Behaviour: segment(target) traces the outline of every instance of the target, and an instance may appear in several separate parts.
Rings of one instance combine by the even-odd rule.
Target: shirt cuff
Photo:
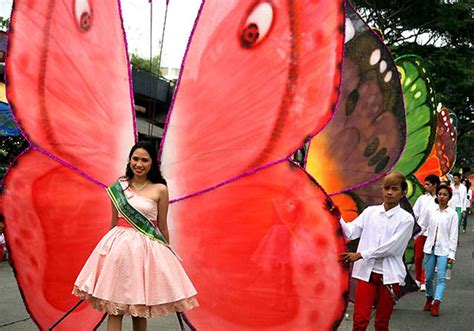
[[[370,250],[364,250],[366,251],[361,251],[360,253],[362,257],[362,259],[364,259],[365,260],[370,258],[370,254],[371,254]]]

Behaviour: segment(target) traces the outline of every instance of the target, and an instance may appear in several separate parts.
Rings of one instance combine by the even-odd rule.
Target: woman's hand
[[[448,258],[448,264],[455,264],[455,260],[453,259]]]

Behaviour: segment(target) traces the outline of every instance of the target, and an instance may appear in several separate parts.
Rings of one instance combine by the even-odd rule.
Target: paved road
[[[436,318],[421,310],[425,300],[424,293],[420,292],[408,295],[399,301],[395,309],[390,326],[391,331],[405,331],[414,330],[419,331],[428,330],[445,331],[474,331],[474,225],[474,217],[470,217],[468,231],[460,236],[460,246],[456,257],[457,262],[453,271],[453,277],[448,282],[445,294],[445,300],[442,304],[440,316]],[[15,330],[34,330],[35,326],[25,309],[11,269],[4,261],[0,266],[0,331]],[[180,331],[175,317],[171,316],[158,320],[151,320],[149,324],[149,330]],[[350,304],[347,310],[347,317],[340,326],[339,330],[344,331],[351,330],[353,306]],[[131,319],[125,319],[124,330],[131,330]],[[105,330],[105,322],[98,330]],[[369,330],[373,330],[373,319],[369,328]]]

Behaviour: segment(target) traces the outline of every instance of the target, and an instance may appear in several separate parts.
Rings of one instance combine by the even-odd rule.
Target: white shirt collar
[[[392,216],[396,213],[401,209],[400,204],[399,204],[396,206],[387,211],[386,211],[383,202],[380,206],[379,204],[379,212],[381,213],[385,213],[387,217],[391,217]]]

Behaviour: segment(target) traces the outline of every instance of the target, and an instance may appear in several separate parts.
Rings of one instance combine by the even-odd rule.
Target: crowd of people
[[[5,224],[3,215],[0,214],[0,262],[7,260],[8,255],[7,254],[5,236],[4,234]]]
[[[472,196],[471,184],[469,180],[469,168],[463,177],[458,173],[451,174],[452,184],[448,177],[441,179],[433,174],[426,177],[424,184],[426,193],[418,198],[413,207],[413,215],[400,207],[401,199],[406,195],[407,185],[404,175],[395,171],[384,178],[382,189],[383,205],[369,206],[353,222],[347,223],[341,218],[340,223],[347,240],[359,239],[357,251],[341,254],[341,263],[354,262],[352,275],[357,281],[354,304],[353,331],[366,330],[370,321],[372,308],[375,304],[376,311],[374,324],[376,330],[388,330],[390,318],[401,286],[405,285],[407,271],[404,262],[404,254],[410,239],[414,236],[414,258],[416,282],[420,290],[425,292],[426,302],[420,305],[424,311],[430,312],[432,316],[438,316],[446,287],[446,280],[454,264],[461,231],[465,232],[470,211]],[[415,221],[421,230],[413,235]]]

